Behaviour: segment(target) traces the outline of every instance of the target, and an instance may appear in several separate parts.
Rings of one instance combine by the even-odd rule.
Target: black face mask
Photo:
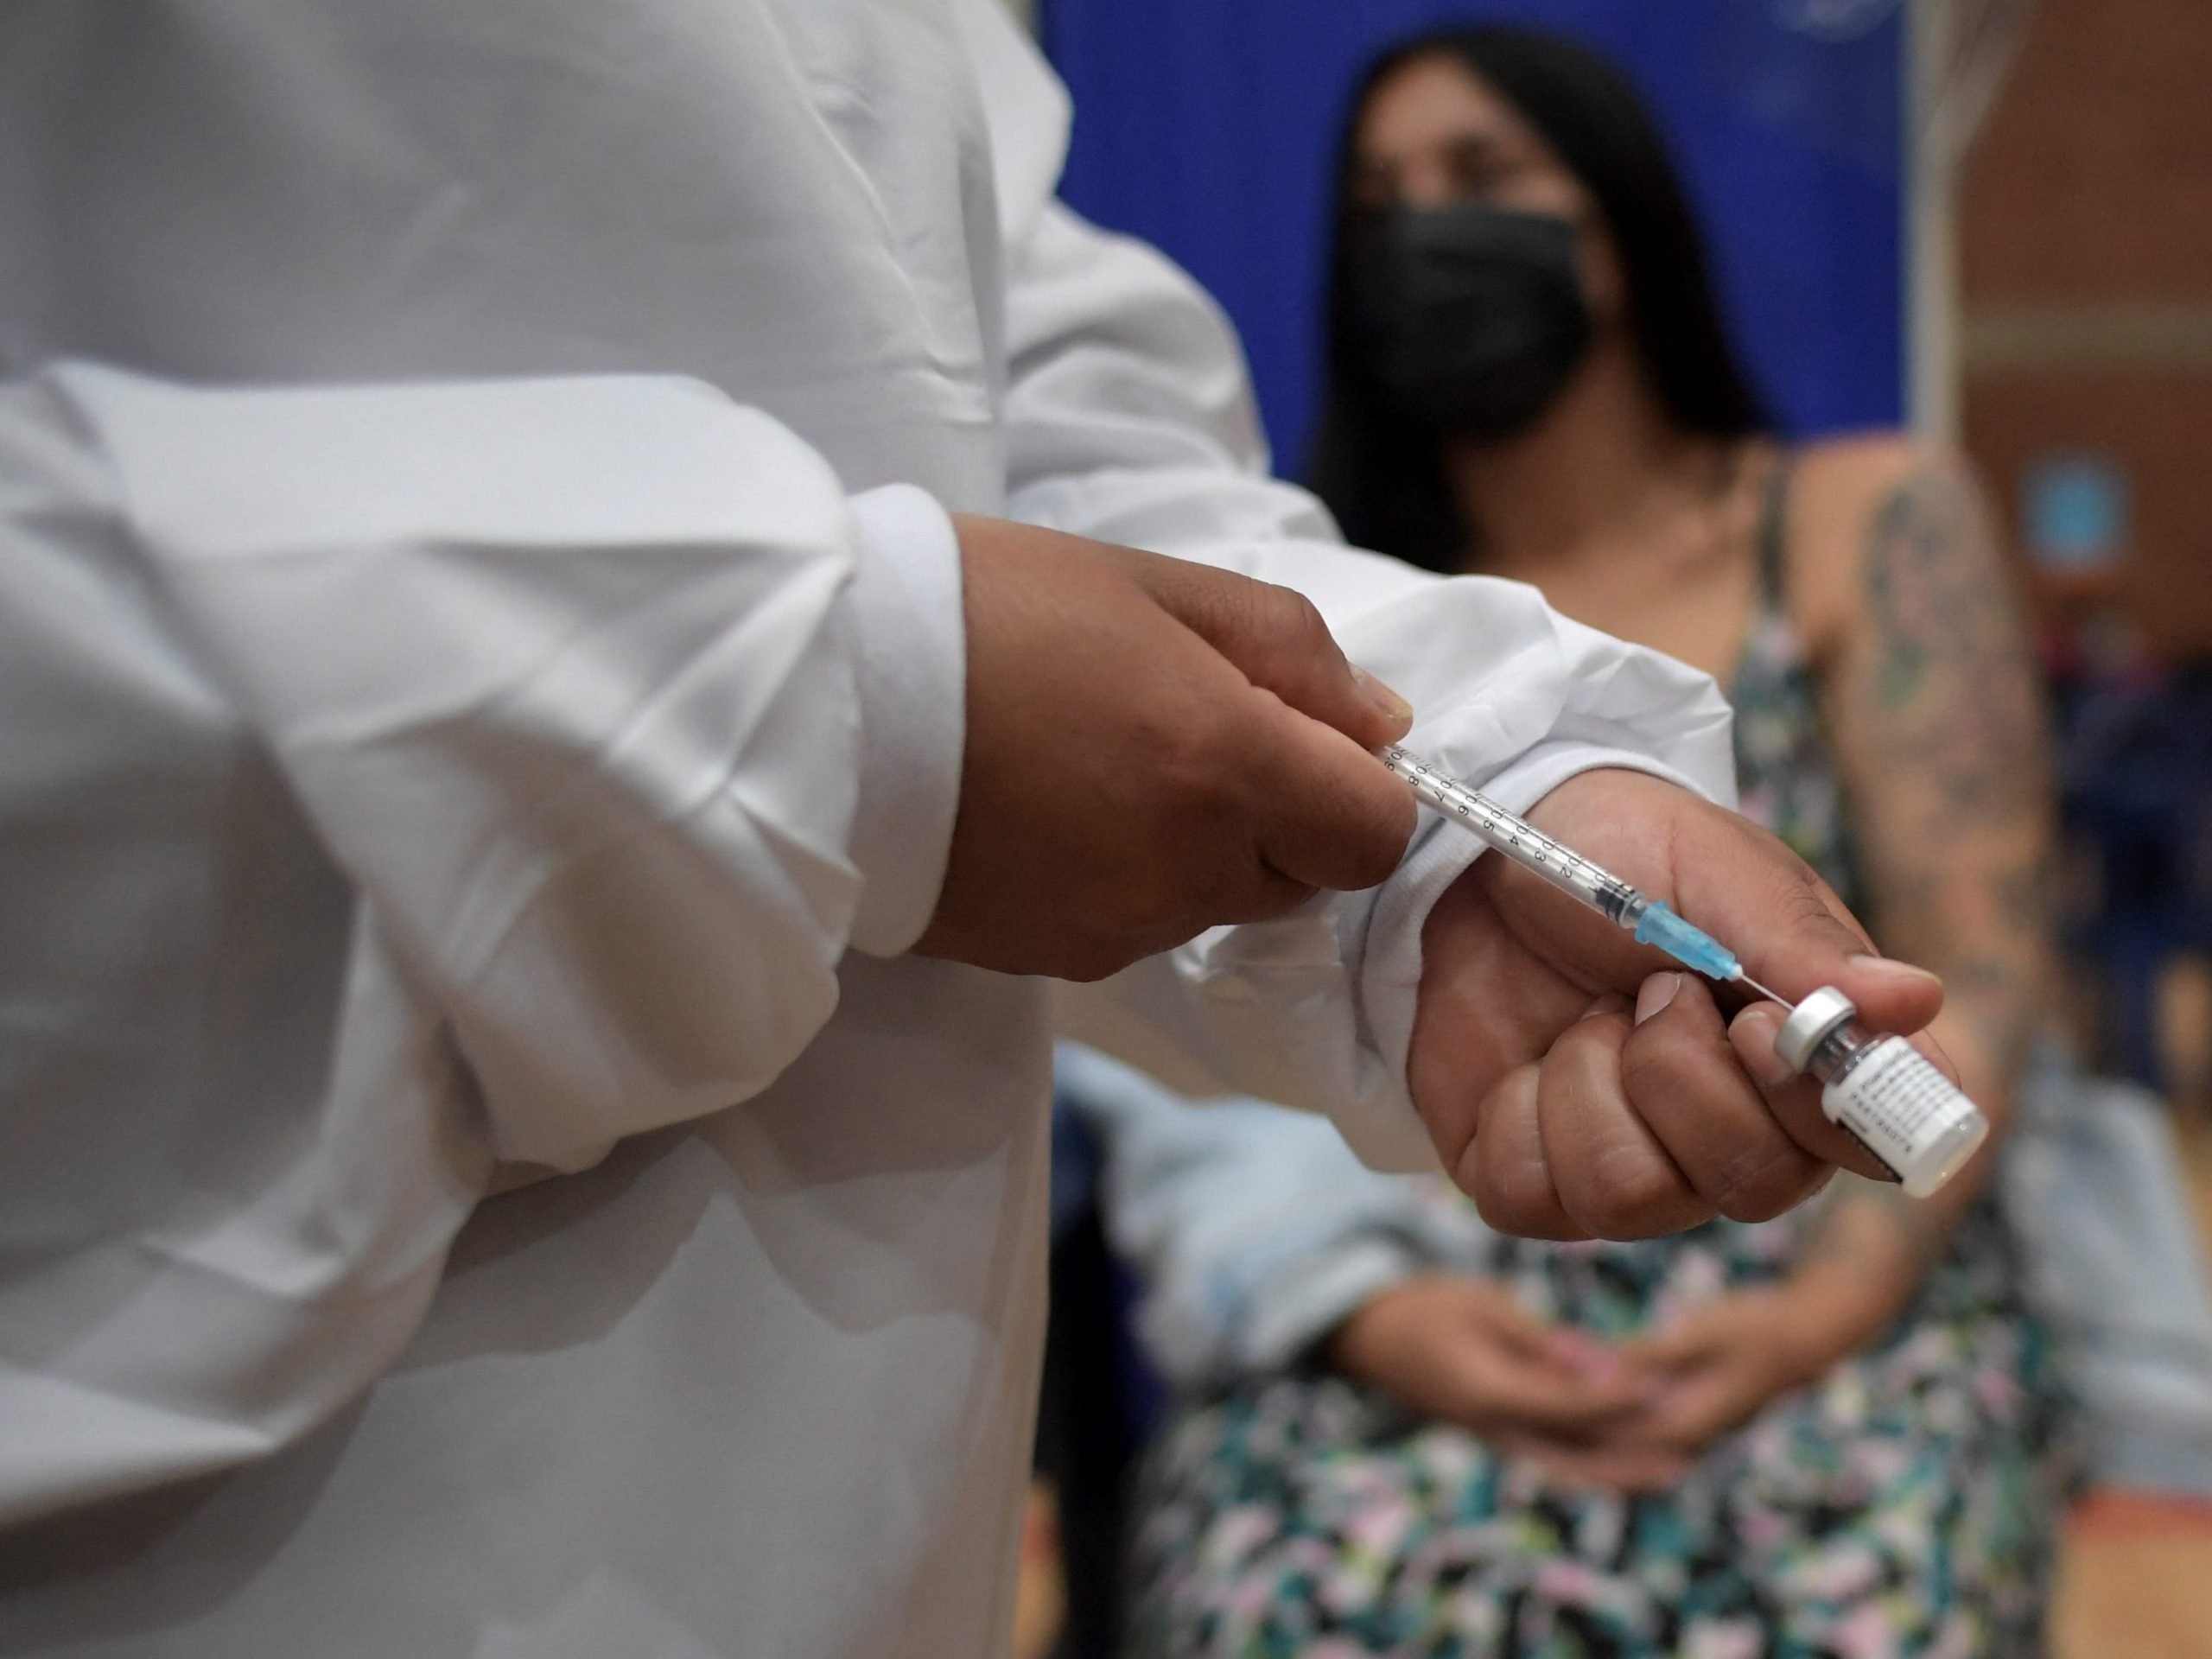
[[[1508,438],[1529,427],[1560,392],[1588,348],[1592,322],[1580,288],[1574,226],[1556,216],[1464,205],[1394,211],[1351,255],[1350,297],[1356,339],[1379,389],[1402,418],[1440,432],[1488,440]]]

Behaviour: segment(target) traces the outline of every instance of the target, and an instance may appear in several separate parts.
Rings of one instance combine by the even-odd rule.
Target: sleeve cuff
[[[850,937],[853,947],[871,955],[891,957],[909,950],[928,925],[942,888],[958,802],[965,723],[965,658],[961,561],[957,537],[947,512],[922,489],[896,484],[857,495],[850,503],[857,533],[856,574],[848,597],[855,632],[863,735],[860,794],[848,851],[864,882]]]
[[[1281,1265],[1243,1298],[1246,1318],[1231,1334],[1226,1362],[1238,1376],[1268,1375],[1293,1366],[1372,1297],[1421,1272],[1422,1265],[1412,1250],[1395,1237],[1370,1233],[1333,1241],[1327,1246]]]

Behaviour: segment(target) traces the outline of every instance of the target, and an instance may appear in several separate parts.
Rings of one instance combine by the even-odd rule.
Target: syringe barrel
[[[1676,914],[1662,901],[1654,899],[1482,795],[1402,749],[1391,747],[1380,752],[1385,765],[1409,785],[1419,799],[1465,826],[1492,849],[1594,909],[1644,944],[1719,982],[1733,982],[1744,976],[1740,961],[1725,946]]]
[[[1642,898],[1636,890],[1487,798],[1396,747],[1381,752],[1385,765],[1409,785],[1418,798],[1440,813],[1455,819],[1503,855],[1619,923],[1633,926],[1635,917],[1625,912]]]

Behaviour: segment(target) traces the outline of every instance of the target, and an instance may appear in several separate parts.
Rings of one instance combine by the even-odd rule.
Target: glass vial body
[[[1841,992],[1825,987],[1798,1004],[1777,1037],[1777,1051],[1789,1065],[1821,1080],[1823,1111],[1902,1182],[1909,1196],[1924,1198],[1942,1188],[1986,1141],[1990,1127],[1986,1117],[1930,1062],[1902,1037],[1871,1034],[1855,1023],[1856,1008]]]

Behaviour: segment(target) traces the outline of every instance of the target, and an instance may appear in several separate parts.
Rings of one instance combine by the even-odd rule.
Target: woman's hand
[[[1618,1488],[1659,1487],[1679,1479],[1689,1460],[1671,1447],[1619,1441],[1613,1433],[1654,1399],[1654,1376],[1624,1362],[1611,1345],[1529,1313],[1504,1287],[1479,1279],[1430,1274],[1378,1293],[1343,1323],[1327,1344],[1326,1358],[1339,1371],[1383,1393],[1418,1415],[1464,1427],[1503,1455],[1527,1457],[1569,1484]]]
[[[1663,1331],[1614,1344],[1536,1316],[1492,1281],[1441,1274],[1416,1277],[1374,1296],[1338,1328],[1325,1357],[1340,1372],[1385,1394],[1414,1414],[1466,1428],[1501,1454],[1529,1459],[1562,1483],[1630,1492],[1671,1488],[1717,1440],[1793,1389],[1814,1382],[1878,1338],[1910,1294],[1910,1281],[1866,1277],[1839,1264],[1814,1263],[1780,1286],[1732,1294],[1687,1313]]]
[[[1673,1452],[1692,1459],[1779,1398],[1816,1380],[1878,1338],[1899,1307],[1891,1286],[1866,1287],[1841,1274],[1813,1268],[1776,1287],[1734,1293],[1685,1314],[1660,1332],[1632,1339],[1619,1349],[1623,1362],[1649,1380],[1654,1392],[1645,1408],[1615,1427],[1621,1447]]]

